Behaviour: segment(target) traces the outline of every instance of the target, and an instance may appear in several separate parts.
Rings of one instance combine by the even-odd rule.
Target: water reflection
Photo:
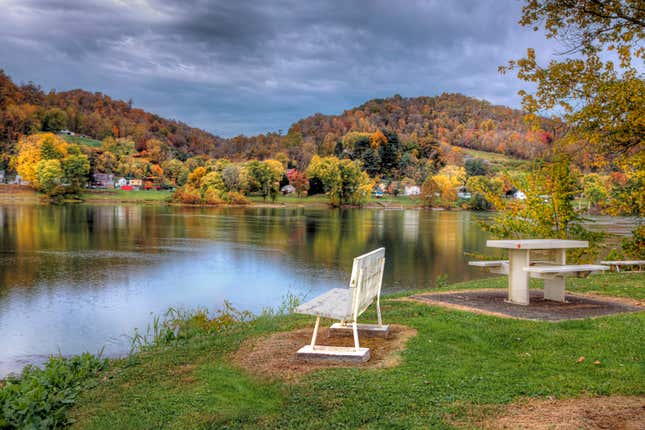
[[[267,208],[240,208],[212,209],[153,206],[62,206],[15,205],[0,208],[0,376],[29,361],[38,361],[51,353],[73,354],[88,350],[93,352],[105,345],[108,354],[120,353],[128,348],[123,335],[148,324],[151,313],[161,313],[170,306],[218,308],[227,299],[238,307],[258,312],[265,306],[276,306],[288,291],[311,296],[330,288],[344,286],[348,280],[353,256],[383,245],[387,256],[384,290],[427,288],[442,273],[452,282],[482,276],[481,272],[467,267],[465,252],[485,252],[485,235],[478,226],[475,214],[464,212],[357,210],[318,210]]]

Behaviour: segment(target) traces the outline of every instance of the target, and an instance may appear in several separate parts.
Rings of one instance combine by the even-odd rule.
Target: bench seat
[[[609,266],[589,264],[584,264],[580,265],[535,265],[523,268],[523,270],[531,274],[540,275],[565,276],[569,275],[576,276],[574,275],[588,274],[594,272],[599,272],[609,270]]]
[[[508,260],[494,260],[492,261],[470,261],[469,260],[468,265],[472,266],[489,268],[494,267],[500,267],[504,265],[509,263]]]
[[[349,320],[352,316],[352,298],[353,290],[345,288],[335,288],[295,308],[294,312],[297,313],[339,320]]]
[[[624,261],[601,261],[600,263],[604,265],[611,265],[620,266],[627,265],[625,266],[640,265],[645,265],[645,260],[626,260]]]

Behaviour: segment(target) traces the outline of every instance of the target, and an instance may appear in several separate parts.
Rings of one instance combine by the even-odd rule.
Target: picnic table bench
[[[588,247],[588,241],[549,239],[528,239],[526,240],[487,240],[487,246],[491,247],[508,249],[509,255],[509,260],[486,261],[470,261],[469,265],[486,268],[493,273],[508,275],[508,302],[516,304],[529,305],[529,277],[544,279],[544,299],[565,302],[565,278],[572,276],[584,276],[610,269],[602,265],[566,265],[566,249]],[[546,251],[551,255],[551,259],[546,261],[530,261],[530,251]]]
[[[317,316],[310,344],[299,349],[297,355],[301,358],[327,359],[364,362],[370,359],[370,348],[361,348],[359,341],[359,331],[387,335],[389,331],[389,325],[383,325],[380,306],[380,296],[385,257],[385,247],[354,258],[349,288],[339,288],[333,289],[297,307],[294,312],[302,314]],[[316,344],[321,316],[341,321],[330,326],[330,333],[336,331],[351,331],[354,339],[354,347],[340,347],[321,345]],[[357,319],[375,300],[378,324],[358,324]]]
[[[639,272],[642,271],[642,267],[640,267],[645,265],[645,260],[626,260],[622,261],[614,260],[608,260],[604,261],[601,261],[601,264],[609,266],[614,268],[616,272],[620,272],[620,267],[625,266],[630,267],[637,266]]]

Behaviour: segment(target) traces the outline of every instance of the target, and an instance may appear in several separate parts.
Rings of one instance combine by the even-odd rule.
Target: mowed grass
[[[259,318],[220,335],[200,335],[176,346],[153,349],[113,363],[98,386],[84,393],[72,412],[78,429],[143,429],[156,428],[179,429],[270,429],[350,428],[372,429],[451,428],[452,423],[472,413],[527,397],[558,398],[620,394],[643,395],[645,390],[645,344],[645,316],[644,312],[557,323],[511,320],[390,299],[382,301],[385,320],[414,327],[418,332],[402,355],[402,363],[397,367],[385,369],[329,369],[316,372],[293,384],[250,376],[230,362],[230,355],[246,338],[312,325],[312,318],[296,315]],[[645,287],[645,274],[610,274],[570,281],[570,290],[640,298]],[[448,285],[445,289],[495,288],[505,286],[504,277]],[[368,310],[365,320],[375,320],[374,310]]]
[[[317,194],[312,196],[300,197],[293,195],[279,195],[274,203],[268,197],[265,201],[260,195],[252,195],[248,196],[249,200],[255,204],[274,204],[292,206],[297,206],[328,207],[329,203],[328,197],[323,194]],[[400,196],[385,195],[381,198],[370,197],[364,206],[368,208],[391,207],[418,207],[424,205],[420,197]]]
[[[125,190],[116,189],[114,190],[96,190],[84,192],[82,197],[86,203],[98,203],[102,202],[111,203],[117,202],[122,203],[161,202],[168,201],[172,197],[172,192],[167,190],[133,190],[129,191]]]
[[[84,137],[78,136],[76,135],[72,136],[64,134],[60,134],[58,135],[69,143],[80,145],[84,145],[94,147],[99,147],[103,144],[100,140]]]

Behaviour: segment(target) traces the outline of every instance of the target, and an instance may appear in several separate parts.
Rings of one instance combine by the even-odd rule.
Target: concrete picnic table
[[[508,267],[508,301],[515,304],[528,305],[529,301],[530,251],[542,250],[551,251],[553,258],[553,265],[566,266],[566,249],[585,248],[589,246],[588,241],[553,239],[526,239],[524,240],[487,240],[487,247],[508,249],[509,256]],[[564,301],[564,278],[550,279],[544,278],[544,297],[549,300]]]

